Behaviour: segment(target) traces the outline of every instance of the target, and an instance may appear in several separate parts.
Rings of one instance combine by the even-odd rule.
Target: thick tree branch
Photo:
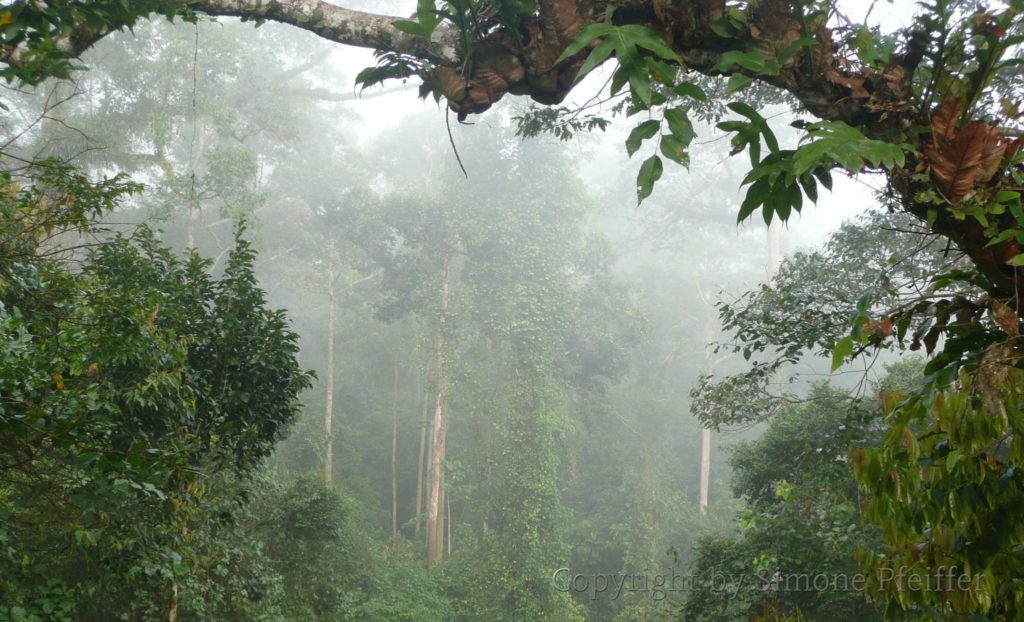
[[[438,28],[429,40],[404,33],[394,28],[391,23],[402,18],[352,10],[320,0],[169,0],[152,4],[154,12],[170,12],[185,8],[215,16],[226,16],[273,21],[298,27],[327,40],[352,46],[403,53],[439,63],[453,63],[458,61],[457,46],[458,35],[449,28]],[[57,49],[71,57],[77,57],[97,42],[111,33],[110,29],[95,29],[83,24],[68,35],[55,39]],[[25,48],[3,46],[0,50],[0,62],[15,66],[25,61]]]

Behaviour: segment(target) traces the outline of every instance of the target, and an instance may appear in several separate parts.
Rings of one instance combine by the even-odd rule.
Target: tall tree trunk
[[[450,559],[452,550],[451,526],[452,522],[451,511],[450,496],[446,490],[445,496],[446,518],[445,522],[447,534],[447,554]]]
[[[393,537],[397,537],[398,532],[397,511],[397,476],[396,472],[397,452],[398,417],[397,413],[398,389],[398,361],[396,357],[394,365],[393,396],[392,409],[392,434],[391,457],[391,481],[392,503],[392,527]]]
[[[178,616],[178,602],[179,592],[178,585],[176,580],[172,580],[171,590],[171,594],[168,609],[167,622],[177,622]]]
[[[424,463],[426,451],[426,446],[428,423],[428,401],[426,395],[421,392],[418,381],[418,393],[421,397],[422,405],[422,411],[420,433],[417,475],[416,510],[414,532],[415,536],[419,536],[422,510],[423,493],[424,483]]]
[[[704,427],[702,430],[702,445],[700,475],[699,510],[701,516],[706,515],[708,507],[710,470],[711,450],[711,432],[710,428]]]
[[[701,456],[698,506],[700,515],[705,516],[708,510],[709,500],[711,457],[711,429],[707,427],[702,427],[701,446]],[[705,318],[705,373],[713,375],[715,364],[713,342],[717,326],[714,319],[709,316]],[[703,302],[708,309],[713,309],[713,301],[703,287],[698,286],[698,292]],[[711,267],[710,263],[711,259],[709,255],[705,254],[703,265],[703,271],[706,276],[709,272]]]
[[[328,269],[328,296],[329,300],[328,319],[326,388],[325,405],[325,421],[324,419],[326,445],[324,475],[327,484],[333,483],[333,408],[334,386],[334,353],[335,331],[335,305],[336,293],[335,288],[336,276],[333,266]]]
[[[446,256],[444,264],[444,275],[441,287],[441,305],[436,343],[436,362],[437,384],[434,412],[433,433],[430,461],[430,481],[427,506],[427,558],[426,563],[428,569],[441,558],[442,550],[440,541],[442,534],[439,529],[442,472],[445,454],[447,423],[445,415],[447,380],[444,357],[445,345],[446,318],[449,302],[451,258]]]
[[[434,537],[438,547],[437,558],[433,561],[438,561],[442,559],[444,555],[445,531],[446,519],[445,510],[448,493],[445,487],[445,477],[444,470],[442,470],[440,480],[440,493],[438,519],[434,526]]]

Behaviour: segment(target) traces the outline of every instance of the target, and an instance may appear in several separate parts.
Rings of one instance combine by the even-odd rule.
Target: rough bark
[[[394,21],[405,18],[357,11],[319,0],[168,0],[153,4],[153,13],[170,13],[186,7],[194,11],[216,16],[229,16],[255,20],[268,20],[301,28],[327,40],[347,45],[378,50],[390,50],[441,63],[458,62],[457,51],[458,33],[448,28],[438,28],[430,39],[413,36],[395,29],[392,25]],[[109,29],[82,24],[73,31],[53,40],[57,49],[75,58],[113,31]],[[0,46],[0,62],[15,65],[26,62],[25,49],[18,47]]]

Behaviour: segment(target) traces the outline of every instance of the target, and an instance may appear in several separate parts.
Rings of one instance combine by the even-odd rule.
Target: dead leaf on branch
[[[924,146],[923,153],[925,160],[930,167],[938,189],[951,204],[956,204],[977,185],[989,181],[997,173],[1002,162],[1005,149],[1002,136],[997,128],[981,121],[971,121],[961,126],[957,123],[962,109],[958,100],[952,97],[934,111],[932,118],[932,142]]]
[[[998,326],[1005,332],[1012,337],[1018,336],[1020,332],[1020,319],[1016,313],[1007,305],[999,301],[994,301],[992,308],[993,317]]]

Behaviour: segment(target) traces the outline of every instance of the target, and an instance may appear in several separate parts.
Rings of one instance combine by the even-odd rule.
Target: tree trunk
[[[445,414],[447,383],[446,370],[444,361],[446,318],[449,301],[450,277],[450,257],[446,257],[444,264],[444,275],[441,287],[441,306],[436,344],[436,362],[437,384],[434,413],[432,445],[430,459],[430,481],[427,506],[427,558],[426,563],[428,569],[441,558],[442,551],[441,534],[439,527],[442,488],[441,484],[444,459],[447,424]]]
[[[428,401],[425,394],[418,390],[418,394],[421,396],[422,408],[417,475],[416,508],[414,532],[415,536],[419,536],[422,507],[425,469],[424,468],[428,423]]]
[[[392,433],[391,456],[391,481],[392,503],[392,527],[393,537],[397,537],[398,532],[397,511],[397,476],[396,472],[397,452],[398,417],[397,412],[398,390],[398,361],[396,357],[394,365],[393,396],[392,409]]]
[[[707,515],[709,492],[710,463],[711,457],[711,432],[710,428],[704,427],[702,430],[702,445],[700,475],[699,509],[701,517]]]
[[[446,518],[445,522],[447,534],[447,554],[450,559],[452,550],[451,526],[452,522],[450,500],[450,496],[446,491],[445,496]]]
[[[333,431],[334,363],[335,319],[335,300],[336,296],[335,287],[336,276],[332,266],[328,271],[328,297],[329,301],[328,318],[326,389],[325,404],[325,435],[326,445],[324,475],[327,484],[333,483]]]
[[[434,538],[437,543],[437,558],[433,561],[438,561],[442,559],[444,555],[445,529],[446,519],[445,512],[447,497],[447,491],[445,488],[445,480],[443,469],[439,480],[440,486],[440,493],[438,519],[434,526]]]
[[[177,581],[172,580],[171,590],[171,594],[168,609],[167,622],[177,622],[178,617],[177,613],[178,607],[178,597],[179,593]]]

